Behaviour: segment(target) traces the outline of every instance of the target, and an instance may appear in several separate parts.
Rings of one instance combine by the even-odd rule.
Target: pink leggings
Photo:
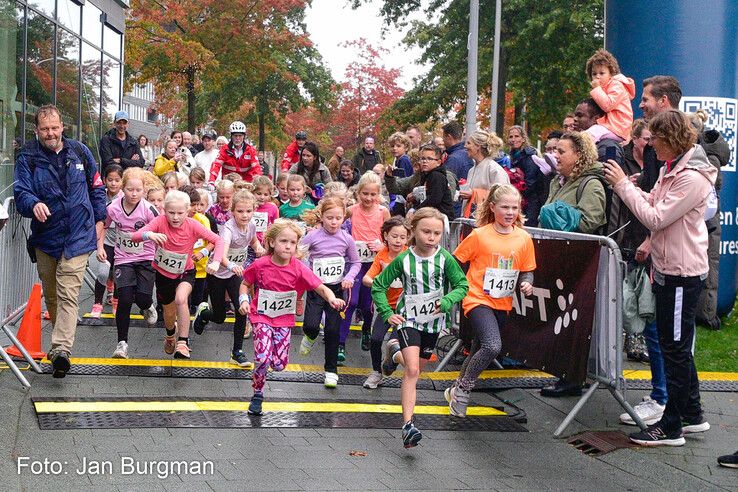
[[[291,330],[291,327],[272,327],[263,323],[254,323],[253,328],[254,356],[253,385],[254,392],[262,392],[266,381],[268,369],[271,367],[274,371],[282,371],[287,365],[289,361],[289,357]]]

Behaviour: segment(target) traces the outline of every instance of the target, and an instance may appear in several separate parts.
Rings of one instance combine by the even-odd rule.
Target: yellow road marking
[[[107,401],[89,402],[35,402],[36,413],[100,412],[177,412],[200,411],[234,411],[245,412],[248,408],[249,402],[235,401],[153,401],[147,402],[127,401],[105,402]],[[402,414],[402,409],[400,405],[390,404],[346,403],[336,402],[273,402],[266,401],[262,404],[264,412],[292,412],[315,413],[339,412],[344,413],[381,413]],[[432,415],[449,415],[449,407],[445,405],[441,406],[415,406],[415,414]],[[505,412],[489,407],[468,407],[467,416],[505,416]]]

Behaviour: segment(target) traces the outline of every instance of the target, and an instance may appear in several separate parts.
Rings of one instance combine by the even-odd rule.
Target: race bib
[[[261,289],[258,291],[257,304],[257,310],[258,314],[264,315],[270,318],[274,318],[285,315],[295,314],[296,311],[297,291],[279,292]]]
[[[492,268],[487,268],[484,275],[483,288],[484,292],[491,297],[496,299],[512,297],[516,286],[519,273],[519,270]]]
[[[229,247],[228,254],[228,261],[236,264],[241,266],[245,260],[247,255],[247,248],[236,248],[230,249]]]
[[[442,313],[434,314],[440,305],[440,301],[443,296],[442,290],[438,290],[430,293],[410,295],[408,294],[405,295],[405,303],[406,319],[419,324],[424,324],[442,316]]]
[[[181,275],[185,270],[187,264],[188,254],[183,254],[172,252],[163,248],[159,247],[156,251],[154,259],[154,264],[164,271],[176,275]]]
[[[414,200],[418,203],[417,204],[424,202],[426,199],[426,190],[425,186],[420,186],[413,188],[412,192]]]
[[[313,259],[313,271],[321,280],[325,284],[335,284],[342,281],[345,267],[345,259],[342,257],[331,257],[327,258]]]
[[[143,253],[143,242],[135,242],[131,239],[132,237],[132,233],[122,232],[124,231],[118,231],[116,237],[116,247],[123,252],[130,254],[138,254]]]
[[[254,212],[252,219],[253,224],[254,222],[256,232],[265,232],[267,228],[268,222],[268,216],[267,212]]]
[[[373,261],[376,253],[372,251],[369,248],[367,243],[363,241],[355,241],[358,256],[361,263],[368,263]]]

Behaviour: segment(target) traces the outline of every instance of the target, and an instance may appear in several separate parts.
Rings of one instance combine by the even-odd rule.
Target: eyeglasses
[[[432,162],[440,160],[438,158],[424,157],[420,157],[420,162]]]
[[[641,136],[643,137],[638,137],[640,138],[646,142],[650,142],[653,138],[652,136],[645,137]]]
[[[575,125],[573,124],[564,124],[563,127],[564,130],[573,130],[575,127]]]

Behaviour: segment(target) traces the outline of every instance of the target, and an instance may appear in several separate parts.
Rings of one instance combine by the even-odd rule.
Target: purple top
[[[339,257],[344,257],[346,264],[344,271],[344,280],[355,281],[361,267],[354,239],[345,231],[341,229],[334,234],[330,234],[322,227],[318,227],[307,234],[302,241],[302,245],[307,247],[310,255],[309,264],[311,269],[313,266],[313,260],[322,258]]]

